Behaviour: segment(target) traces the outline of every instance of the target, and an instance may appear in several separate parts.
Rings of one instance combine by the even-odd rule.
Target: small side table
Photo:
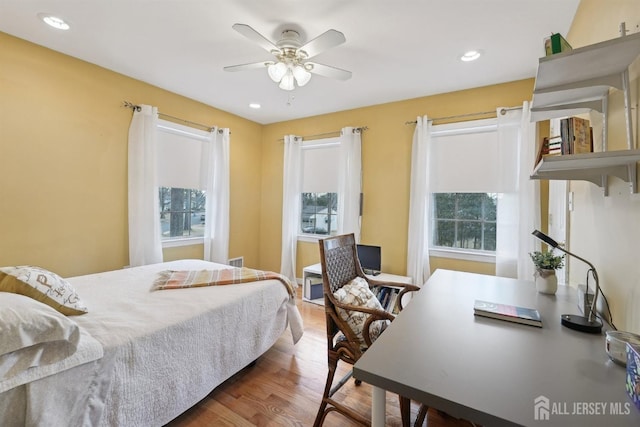
[[[324,300],[322,294],[322,275],[321,264],[317,263],[303,268],[302,287],[303,285],[303,300],[316,303],[323,304]],[[379,281],[400,283],[407,284],[412,284],[412,279],[409,277],[385,273],[381,273],[377,275],[366,275],[371,279]],[[319,292],[317,289],[319,286]]]

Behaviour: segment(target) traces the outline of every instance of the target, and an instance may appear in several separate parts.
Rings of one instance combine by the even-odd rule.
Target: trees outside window
[[[204,236],[205,212],[206,193],[201,190],[170,187],[159,187],[160,217],[162,240],[189,237],[200,237]]]
[[[488,251],[495,252],[496,246],[496,227],[497,193],[433,193],[434,208],[433,233],[433,246],[469,250]]]

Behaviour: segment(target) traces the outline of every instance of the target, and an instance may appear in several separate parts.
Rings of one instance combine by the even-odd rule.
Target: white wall
[[[569,190],[574,192],[574,209],[570,214],[570,250],[593,263],[597,268],[601,284],[611,307],[614,322],[618,329],[640,333],[640,194],[630,194],[629,185],[617,178],[610,177],[609,197],[604,197],[602,189],[588,182],[572,181]],[[640,0],[582,0],[567,39],[574,48],[583,46],[618,37],[620,22],[626,22],[627,29],[634,33],[640,31]],[[611,92],[609,110],[609,149],[619,150],[627,147],[624,116],[623,99],[620,90]],[[640,60],[636,60],[631,69],[631,86],[634,122],[634,140],[637,145],[637,126],[639,90]],[[570,283],[574,285],[585,282],[587,267],[579,260],[570,260]]]

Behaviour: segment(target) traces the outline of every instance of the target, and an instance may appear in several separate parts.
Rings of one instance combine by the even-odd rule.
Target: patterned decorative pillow
[[[371,291],[366,280],[359,276],[339,289],[334,294],[335,298],[341,303],[370,308],[375,309],[384,310],[377,298]],[[361,348],[366,348],[367,346],[363,336],[363,330],[364,324],[369,314],[355,311],[351,311],[337,308],[337,311],[343,320],[347,322],[354,333],[358,338],[361,344]],[[372,341],[375,341],[390,322],[387,320],[378,320],[371,323],[370,334]]]
[[[0,291],[8,292],[25,295],[52,307],[61,313],[67,315],[80,315],[88,312],[87,308],[81,300],[73,287],[65,280],[58,275],[42,268],[32,266],[0,267]]]

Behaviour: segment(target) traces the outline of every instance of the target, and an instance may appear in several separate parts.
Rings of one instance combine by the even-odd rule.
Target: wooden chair
[[[418,286],[395,283],[387,283],[370,279],[364,273],[358,259],[354,234],[349,234],[329,238],[319,241],[320,247],[327,334],[328,373],[322,401],[313,427],[321,426],[328,413],[335,411],[363,425],[371,424],[364,416],[336,401],[331,396],[350,379],[351,371],[333,387],[333,382],[338,362],[342,361],[353,365],[376,338],[371,336],[372,325],[378,320],[392,321],[395,316],[387,311],[342,303],[336,298],[335,293],[357,277],[364,278],[370,287],[379,286],[401,288],[396,302],[402,310],[402,296],[411,291],[419,290]],[[366,315],[362,332],[363,342],[341,316],[337,309],[361,312]],[[409,426],[410,410],[410,402],[408,398],[400,397],[400,408],[403,426]]]

